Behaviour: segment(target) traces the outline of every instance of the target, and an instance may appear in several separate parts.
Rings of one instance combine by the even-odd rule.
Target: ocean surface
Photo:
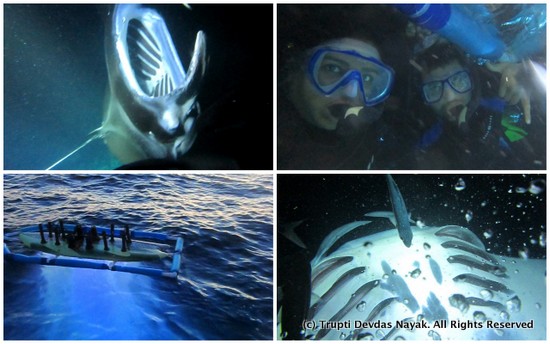
[[[12,252],[33,255],[43,254],[23,247],[16,234],[20,228],[58,219],[100,226],[127,224],[136,231],[151,231],[184,237],[183,262],[177,279],[159,278],[119,272],[4,262],[4,340],[190,340],[197,339],[220,340],[271,339],[273,328],[273,179],[272,175],[225,174],[221,175],[112,174],[108,175],[40,174],[11,175],[4,175],[4,241]]]

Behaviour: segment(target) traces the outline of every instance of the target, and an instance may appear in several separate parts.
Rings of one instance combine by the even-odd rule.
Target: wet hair
[[[422,68],[422,73],[426,74],[437,68],[443,67],[455,61],[467,68],[468,68],[470,64],[466,57],[465,53],[461,51],[453,44],[446,42],[441,42],[433,45],[425,50],[415,58],[415,62]]]

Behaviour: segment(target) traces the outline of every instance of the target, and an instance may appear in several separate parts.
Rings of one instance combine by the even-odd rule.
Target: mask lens
[[[455,74],[448,78],[448,83],[452,86],[454,90],[460,93],[464,93],[468,91],[472,88],[470,77],[466,71],[462,71],[460,72]]]
[[[442,80],[433,81],[426,83],[422,86],[422,91],[424,98],[427,103],[433,103],[438,101],[441,99],[444,89],[445,82],[451,86],[453,90],[459,93],[464,93],[470,91],[472,88],[471,80],[469,75],[467,71],[460,71],[450,76],[446,79]]]
[[[393,72],[390,68],[373,58],[360,55],[354,51],[340,51],[324,48],[318,50],[314,55],[310,63],[309,70],[314,84],[324,95],[332,95],[341,91],[351,82],[356,81],[359,85],[365,104],[369,106],[374,105],[384,100],[389,94],[393,81]]]
[[[435,81],[423,85],[423,94],[426,101],[426,102],[431,103],[436,102],[441,98],[443,91],[443,82],[439,81]]]

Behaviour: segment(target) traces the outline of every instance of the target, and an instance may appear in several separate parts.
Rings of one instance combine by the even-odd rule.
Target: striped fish
[[[410,247],[405,247],[393,229],[362,237],[345,240],[357,229],[370,221],[358,221],[343,226],[335,230],[323,241],[317,254],[311,262],[311,284],[312,292],[305,334],[310,339],[347,340],[369,339],[380,340],[423,340],[440,339],[444,340],[463,339],[468,340],[515,339],[546,340],[546,284],[545,279],[546,261],[533,259],[524,260],[494,255],[487,252],[481,240],[467,228],[451,225],[440,227],[412,227],[414,236]],[[533,329],[491,328],[502,324],[516,326],[522,322]]]

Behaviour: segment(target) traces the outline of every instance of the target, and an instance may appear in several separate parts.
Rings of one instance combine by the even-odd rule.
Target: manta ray
[[[304,323],[306,338],[337,340],[353,339],[392,340],[493,340],[546,340],[546,260],[511,258],[489,253],[479,238],[469,229],[454,225],[435,227],[410,226],[413,235],[409,245],[404,245],[395,227],[373,234],[357,237],[358,228],[371,222],[367,220],[350,223],[335,230],[325,238],[311,263],[311,293],[308,317]],[[392,212],[376,212],[365,214],[371,217],[384,217],[396,223]]]
[[[105,51],[109,82],[102,125],[92,132],[92,137],[79,147],[48,168],[51,169],[95,139],[102,138],[115,156],[124,164],[146,159],[176,159],[186,153],[191,147],[196,137],[196,122],[200,109],[196,100],[201,82],[206,70],[206,37],[202,31],[197,32],[192,59],[186,72],[183,67],[164,20],[156,10],[133,4],[119,4],[109,13],[105,33]]]

